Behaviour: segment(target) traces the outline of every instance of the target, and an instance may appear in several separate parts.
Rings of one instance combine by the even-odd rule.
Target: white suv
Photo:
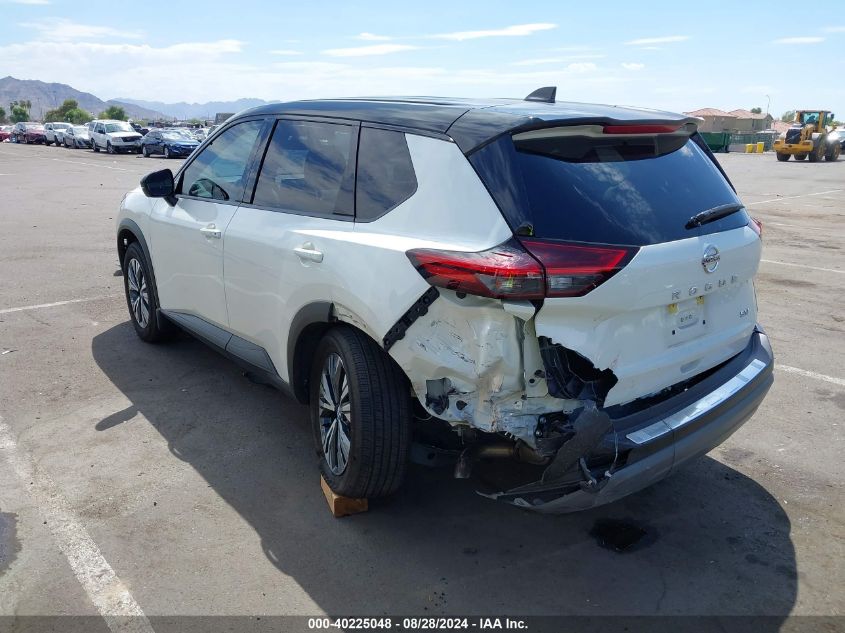
[[[573,511],[612,501],[666,476],[681,464],[716,447],[753,414],[772,383],[773,358],[767,337],[757,325],[753,280],[761,253],[760,225],[751,219],[696,129],[697,119],[675,114],[607,106],[554,103],[547,89],[524,100],[323,100],[261,106],[229,119],[173,175],[169,169],[150,174],[124,199],[118,219],[117,242],[131,320],[141,340],[162,340],[175,323],[309,406],[321,472],[334,492],[351,497],[385,496],[400,487],[413,440],[440,449],[413,451],[414,457],[454,458],[456,477],[467,477],[474,465],[511,478],[483,492],[491,497],[542,511]],[[503,459],[521,461],[518,468],[506,468]]]
[[[142,135],[136,132],[128,122],[117,120],[95,120],[88,124],[92,148],[96,153],[102,149],[111,154],[122,152],[139,152]]]

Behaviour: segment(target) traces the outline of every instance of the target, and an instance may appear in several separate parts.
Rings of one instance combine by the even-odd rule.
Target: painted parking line
[[[67,163],[77,165],[89,166],[98,168],[102,168],[119,171],[129,172],[133,172],[134,170],[121,167],[113,166],[102,163],[91,163],[78,160],[70,160],[44,156],[29,156],[29,158]],[[12,156],[21,157],[8,152],[0,152],[3,156]]]
[[[825,191],[793,196],[783,196],[776,198],[748,203],[744,206],[751,206],[768,203],[801,198],[808,197],[818,196],[845,191],[842,189],[834,189]]]
[[[0,309],[0,314],[4,314],[49,308],[77,303],[88,302],[119,297],[124,295],[120,294],[109,294],[111,295],[106,295],[84,298],[48,303]]]
[[[776,369],[781,371],[819,380],[833,384],[841,387],[845,387],[845,379],[839,378],[786,365],[777,364]]]
[[[36,504],[40,514],[51,531],[59,548],[66,557],[74,574],[90,599],[113,633],[154,633],[152,626],[139,605],[105,558],[84,527],[76,517],[70,505],[52,479],[18,446],[8,425],[0,418],[0,457],[6,460]]]
[[[845,273],[845,270],[841,270],[828,268],[818,267],[809,265],[792,263],[766,259],[759,260],[764,263],[793,267],[803,268],[821,271],[841,274]]]

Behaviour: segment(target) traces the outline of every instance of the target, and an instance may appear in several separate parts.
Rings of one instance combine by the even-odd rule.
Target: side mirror
[[[143,193],[148,197],[159,198],[169,198],[173,196],[175,192],[174,178],[171,169],[164,169],[159,171],[153,172],[143,177],[140,182]]]

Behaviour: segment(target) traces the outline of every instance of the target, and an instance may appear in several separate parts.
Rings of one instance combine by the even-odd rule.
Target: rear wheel
[[[790,154],[780,153],[776,153],[776,157],[778,161],[785,162],[789,160],[790,156]]]
[[[406,377],[392,359],[373,341],[363,333],[348,326],[341,326],[329,331],[318,345],[310,376],[310,403],[312,427],[321,474],[335,493],[352,498],[372,498],[388,495],[398,489],[404,477],[410,440],[411,397]]]
[[[838,142],[830,145],[826,154],[825,155],[825,159],[830,162],[836,161],[840,157],[841,148]]]
[[[92,141],[92,147],[93,151],[99,153],[100,149],[96,142],[97,141]]]
[[[142,153],[145,158],[151,157],[150,156],[149,150],[147,145],[143,145],[145,146],[142,146]]]
[[[170,147],[165,146],[164,151],[164,157],[165,159],[169,159],[171,158],[171,154],[169,148]]]

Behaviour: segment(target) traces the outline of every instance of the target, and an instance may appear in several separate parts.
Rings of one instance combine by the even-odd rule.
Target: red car
[[[12,133],[12,141],[19,143],[44,143],[46,138],[44,129],[41,124],[33,122],[22,122],[15,124]]]
[[[12,126],[0,126],[0,143],[10,138],[12,130]]]

